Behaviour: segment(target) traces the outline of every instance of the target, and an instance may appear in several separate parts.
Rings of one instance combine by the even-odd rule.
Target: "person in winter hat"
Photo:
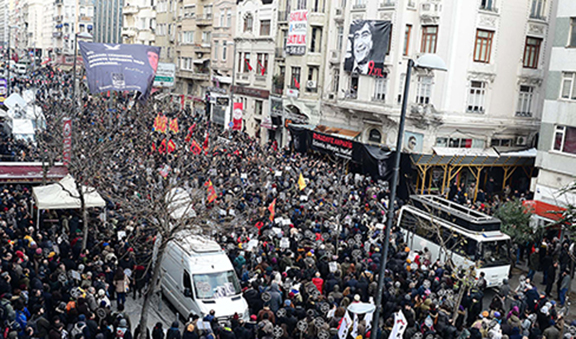
[[[120,319],[118,326],[116,329],[115,339],[132,339],[132,334],[128,326],[126,319]]]
[[[166,339],[181,339],[181,334],[179,328],[179,323],[176,321],[175,320],[172,324],[172,326],[168,329],[166,337]]]

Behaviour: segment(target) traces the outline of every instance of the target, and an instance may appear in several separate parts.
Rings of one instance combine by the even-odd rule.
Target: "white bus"
[[[426,247],[431,253],[433,262],[438,259],[445,263],[451,260],[455,267],[467,268],[476,264],[476,276],[478,277],[481,272],[485,272],[485,277],[488,287],[502,286],[503,279],[508,278],[510,267],[509,251],[510,247],[510,237],[497,230],[487,231],[472,231],[457,225],[453,222],[439,217],[433,214],[409,205],[401,207],[398,225],[404,234],[404,238],[410,250],[418,250],[423,251]]]

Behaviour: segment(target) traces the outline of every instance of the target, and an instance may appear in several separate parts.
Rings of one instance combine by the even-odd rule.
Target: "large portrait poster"
[[[110,90],[123,91],[138,91],[142,93],[142,97],[146,98],[152,86],[158,66],[158,61],[160,53],[160,47],[134,44],[114,44],[92,43],[79,41],[79,45],[86,72],[89,89],[92,94],[105,92]]]
[[[286,50],[287,54],[294,55],[304,55],[306,51],[307,22],[308,10],[298,10],[290,13],[289,20],[289,26],[288,37],[286,45]]]
[[[351,22],[348,38],[347,52],[344,63],[344,70],[362,75],[378,77],[384,77],[384,62],[386,54],[388,50],[391,25],[391,21],[373,20],[355,20]]]

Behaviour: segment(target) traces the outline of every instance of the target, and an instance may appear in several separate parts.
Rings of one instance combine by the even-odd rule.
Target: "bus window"
[[[509,262],[509,242],[505,240],[503,241],[498,241],[482,242],[482,256],[483,267],[498,266],[510,263]]]

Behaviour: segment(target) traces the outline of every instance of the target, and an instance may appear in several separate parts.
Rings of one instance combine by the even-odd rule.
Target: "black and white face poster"
[[[348,37],[348,44],[347,51],[344,63],[344,70],[362,75],[378,77],[384,77],[384,62],[389,43],[391,25],[391,21],[373,20],[354,20],[350,26],[350,31]]]

